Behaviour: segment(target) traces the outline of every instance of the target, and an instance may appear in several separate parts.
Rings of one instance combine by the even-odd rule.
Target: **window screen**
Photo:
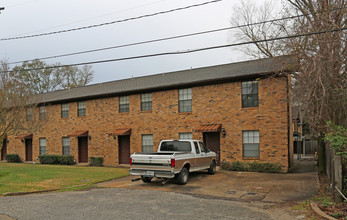
[[[84,101],[80,101],[82,102],[78,102],[78,116],[86,116],[86,102]]]
[[[243,131],[243,156],[246,157],[259,157],[259,131]]]
[[[123,97],[119,97],[119,111],[120,113],[125,112],[129,112],[129,96],[121,96]]]
[[[63,155],[70,155],[70,138],[68,137],[63,137],[62,140],[62,151]]]
[[[180,89],[179,92],[179,112],[192,112],[192,89],[190,88],[186,88],[188,89]]]
[[[252,107],[258,107],[258,81],[249,81],[247,82],[242,82],[242,106],[243,108]]]
[[[179,135],[179,139],[182,140],[192,140],[192,133],[180,133]]]
[[[141,94],[141,111],[148,111],[152,110],[152,93],[149,93],[145,94]]]
[[[61,117],[64,118],[68,118],[69,116],[69,104],[67,103],[63,104],[61,106]]]
[[[40,146],[39,150],[39,154],[42,155],[46,154],[46,139],[44,138],[40,138],[39,141],[39,148]]]
[[[145,134],[147,135],[142,135],[142,151],[145,152],[153,152],[153,135],[151,134]]]

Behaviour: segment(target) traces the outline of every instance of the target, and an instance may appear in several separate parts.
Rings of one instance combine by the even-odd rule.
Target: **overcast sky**
[[[7,41],[0,41],[0,59],[6,59],[11,62],[100,48],[185,34],[230,26],[230,19],[233,5],[239,0],[224,0],[219,2],[175,12],[156,16],[84,30],[33,38]],[[24,35],[37,34],[118,20],[172,9],[205,2],[210,0],[130,0],[124,1],[94,0],[0,0],[0,7],[5,7],[0,16],[0,38],[15,37]],[[174,55],[108,63],[94,64],[93,68],[95,75],[92,83],[96,83],[126,78],[187,69],[221,64],[250,59],[234,48],[220,49],[182,55]],[[231,31],[224,31],[215,33],[178,39],[87,54],[47,60],[45,62],[67,64],[142,55],[156,53],[187,50],[230,43]]]

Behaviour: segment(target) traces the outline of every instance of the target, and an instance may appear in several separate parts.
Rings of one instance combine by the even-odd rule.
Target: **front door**
[[[88,137],[78,137],[78,159],[79,163],[87,163],[88,161]]]
[[[32,161],[32,139],[25,139],[25,160],[28,161]]]
[[[119,164],[129,164],[130,158],[130,135],[125,135],[123,136],[118,136],[119,155]]]
[[[203,133],[203,141],[207,148],[216,153],[217,155],[217,165],[220,165],[220,155],[219,157],[220,151],[220,132],[207,132]]]
[[[3,141],[3,145],[1,151],[1,160],[5,160],[5,156],[7,153],[7,140],[6,139]]]

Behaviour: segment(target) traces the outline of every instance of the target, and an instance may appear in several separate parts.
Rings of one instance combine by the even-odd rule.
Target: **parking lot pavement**
[[[305,200],[316,194],[319,186],[318,177],[314,160],[301,160],[296,162],[293,172],[284,174],[248,172],[241,172],[220,170],[214,175],[209,175],[205,172],[191,173],[189,181],[187,185],[180,185],[170,182],[162,186],[160,181],[155,179],[149,183],[144,183],[140,181],[133,182],[130,180],[136,177],[130,176],[98,184],[99,187],[111,187],[131,189],[141,189],[173,192],[193,195],[201,197],[205,197],[218,198],[239,201],[257,201],[277,203],[291,201]]]
[[[92,219],[152,219],[277,219],[270,216],[269,211],[260,209],[255,207],[251,207],[244,203],[233,201],[197,198],[192,196],[169,192],[115,188],[107,188],[102,189],[94,189],[86,191],[81,191],[54,193],[36,194],[23,196],[5,197],[0,197],[0,215],[5,214],[15,219],[21,220],[32,219],[85,219],[83,220]]]

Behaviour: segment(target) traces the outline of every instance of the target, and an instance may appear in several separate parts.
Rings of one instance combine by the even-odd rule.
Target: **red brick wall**
[[[69,118],[61,118],[61,104],[47,106],[47,120],[41,130],[33,135],[33,159],[37,159],[39,152],[39,138],[44,136],[47,140],[47,154],[62,154],[62,138],[78,130],[88,130],[91,138],[88,142],[88,156],[104,157],[104,165],[118,165],[118,138],[114,138],[106,133],[119,128],[132,128],[130,139],[130,153],[141,151],[141,134],[153,134],[155,151],[161,139],[178,139],[179,133],[192,132],[193,138],[202,140],[202,133],[194,132],[194,129],[203,124],[222,124],[227,136],[221,138],[221,160],[232,161],[243,161],[242,152],[242,130],[259,130],[260,136],[260,162],[266,162],[281,163],[284,172],[288,167],[288,127],[287,78],[280,78],[264,79],[259,81],[259,107],[251,108],[241,108],[241,82],[236,82],[213,85],[192,87],[192,113],[178,113],[178,89],[162,91],[152,93],[152,111],[141,113],[140,94],[130,95],[130,113],[118,113],[119,98],[115,97],[86,101],[87,111],[87,116],[77,117],[77,102],[69,103]],[[9,136],[8,153],[18,153],[24,160],[25,156],[25,149],[24,142]],[[76,137],[70,137],[70,153],[78,160],[78,142]]]

